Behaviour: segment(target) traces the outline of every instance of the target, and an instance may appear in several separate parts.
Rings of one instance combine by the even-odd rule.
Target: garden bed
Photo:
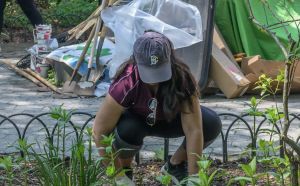
[[[132,165],[134,176],[134,180],[137,185],[141,185],[140,182],[144,186],[161,186],[162,184],[158,181],[157,181],[153,175],[159,176],[161,167],[164,165],[164,161],[155,160],[157,161],[145,161],[138,165],[133,161]],[[247,176],[243,170],[237,165],[242,164],[248,164],[250,160],[241,157],[238,161],[234,161],[223,163],[218,159],[213,160],[211,168],[209,169],[209,173],[213,172],[219,168],[226,169],[228,175],[218,178],[213,181],[211,185],[218,186],[222,186],[226,185],[231,178],[243,176]],[[16,179],[13,185],[17,185],[19,184],[24,185],[24,177],[21,172],[24,171],[24,163],[21,164],[21,169],[17,169],[13,172],[16,174],[14,178]],[[28,186],[35,186],[40,185],[33,171],[28,171]],[[266,171],[264,164],[259,163],[258,162],[257,167],[257,175]],[[257,186],[262,186],[266,185],[267,177],[265,176],[259,180]],[[275,179],[271,174],[270,179],[271,186],[278,185]],[[0,169],[0,177],[6,177],[6,172],[2,169]],[[2,180],[0,182],[0,186],[4,186],[9,185]],[[234,182],[230,184],[233,186],[240,186],[241,184],[237,182]],[[277,168],[272,168],[268,170],[275,172]],[[27,165],[27,170],[29,170],[33,167]]]

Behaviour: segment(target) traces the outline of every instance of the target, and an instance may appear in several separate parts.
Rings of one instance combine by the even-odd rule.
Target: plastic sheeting
[[[110,73],[110,77],[113,77],[118,67],[132,55],[132,51],[135,40],[143,34],[145,30],[154,30],[167,36],[171,40],[174,45],[174,48],[183,48],[198,43],[202,40],[202,26],[200,13],[196,7],[194,6],[178,0],[134,0],[129,5],[107,8],[101,14],[104,22],[115,34],[116,47],[114,55],[109,67]]]

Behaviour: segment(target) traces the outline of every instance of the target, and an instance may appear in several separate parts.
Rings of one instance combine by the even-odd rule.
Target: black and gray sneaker
[[[180,164],[176,165],[171,164],[170,160],[172,156],[168,156],[168,160],[165,165],[161,168],[161,172],[164,174],[166,174],[166,172],[171,176],[171,180],[177,185],[179,185],[179,182],[185,178],[188,177],[188,169],[187,162],[181,162]]]
[[[133,180],[133,170],[131,168],[127,167],[123,167],[123,169],[129,169],[129,171],[126,171],[125,174],[130,180]]]

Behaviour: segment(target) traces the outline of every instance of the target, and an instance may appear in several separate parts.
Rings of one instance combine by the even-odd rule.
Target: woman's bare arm
[[[192,96],[192,102],[194,110],[194,112],[191,112],[187,101],[184,101],[182,105],[182,109],[181,116],[183,129],[186,137],[186,146],[188,161],[188,163],[189,175],[198,173],[199,169],[196,162],[200,160],[195,155],[189,154],[191,153],[195,153],[199,155],[200,156],[202,156],[203,146],[204,140],[203,136],[202,117],[201,110],[199,104],[198,98],[196,96]]]
[[[99,142],[103,139],[102,135],[109,136],[112,132],[116,125],[124,109],[124,107],[123,107],[116,102],[110,95],[111,94],[107,94],[97,113],[94,123],[93,128],[93,136],[95,143],[98,148],[100,147],[104,147],[106,146]],[[115,165],[117,171],[120,167],[121,167],[117,157],[115,160]],[[100,157],[104,156],[106,154],[105,150],[98,150]],[[108,162],[104,161],[103,163],[107,166]]]

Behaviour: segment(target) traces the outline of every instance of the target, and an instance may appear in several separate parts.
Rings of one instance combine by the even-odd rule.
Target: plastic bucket
[[[44,78],[48,78],[48,72],[50,69],[50,65],[48,64],[42,64],[38,63],[36,67],[36,70],[35,70],[37,74]]]

